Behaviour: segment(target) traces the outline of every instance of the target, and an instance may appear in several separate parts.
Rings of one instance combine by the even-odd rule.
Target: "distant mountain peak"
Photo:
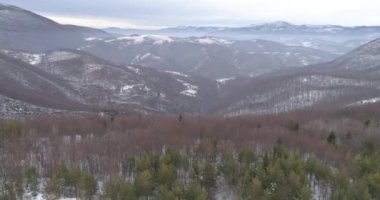
[[[280,27],[284,27],[293,26],[294,24],[284,21],[274,21],[273,22],[263,23],[249,25],[252,27],[263,26]]]

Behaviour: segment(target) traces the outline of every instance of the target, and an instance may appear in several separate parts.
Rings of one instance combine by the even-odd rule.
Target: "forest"
[[[88,200],[106,199],[113,200],[154,199],[170,200],[181,199],[187,200],[228,199],[303,199],[332,199],[363,200],[380,199],[380,111],[378,105],[371,105],[334,111],[320,110],[305,110],[288,113],[256,116],[244,116],[229,118],[210,116],[109,115],[79,114],[40,115],[14,119],[2,119],[0,125],[0,200],[35,199],[55,199],[72,198]]]

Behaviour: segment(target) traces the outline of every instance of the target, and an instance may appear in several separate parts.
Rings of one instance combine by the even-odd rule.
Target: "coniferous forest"
[[[380,199],[380,129],[378,108],[374,106],[336,111],[303,111],[274,115],[228,118],[207,117],[173,116],[77,115],[37,116],[15,120],[10,119],[1,121],[0,137],[0,196],[0,200],[37,199],[42,196],[48,199],[73,198],[90,200],[95,199],[125,200],[142,199],[183,199],[187,200],[218,199],[344,199],[360,200]]]

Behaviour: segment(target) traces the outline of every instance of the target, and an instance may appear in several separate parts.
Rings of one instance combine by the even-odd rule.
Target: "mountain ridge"
[[[63,25],[45,17],[21,8],[15,6],[0,4],[0,48],[5,49],[22,51],[27,52],[41,52],[58,48],[76,48],[86,43],[85,38],[90,37],[100,37],[104,38],[112,35],[102,30],[92,28],[69,25]]]
[[[171,27],[155,30],[137,30],[109,29],[108,32],[127,35],[134,34],[158,34],[184,37],[195,36],[199,37],[206,36],[214,36],[237,40],[246,40],[261,39],[273,41],[289,45],[311,47],[333,53],[343,54],[348,52],[358,46],[374,39],[380,37],[380,26],[356,26],[320,25],[294,24],[287,22],[274,22],[270,23],[263,23],[237,27],[196,26],[187,26]]]

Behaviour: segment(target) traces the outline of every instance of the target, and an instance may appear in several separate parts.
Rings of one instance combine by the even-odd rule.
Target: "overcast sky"
[[[241,26],[256,23],[275,21],[286,21],[298,24],[327,24],[350,25],[380,25],[380,0],[0,0],[0,2],[11,4],[30,10],[51,18],[61,23],[82,25],[101,28],[108,27],[139,28],[154,28],[183,25],[214,26]]]

